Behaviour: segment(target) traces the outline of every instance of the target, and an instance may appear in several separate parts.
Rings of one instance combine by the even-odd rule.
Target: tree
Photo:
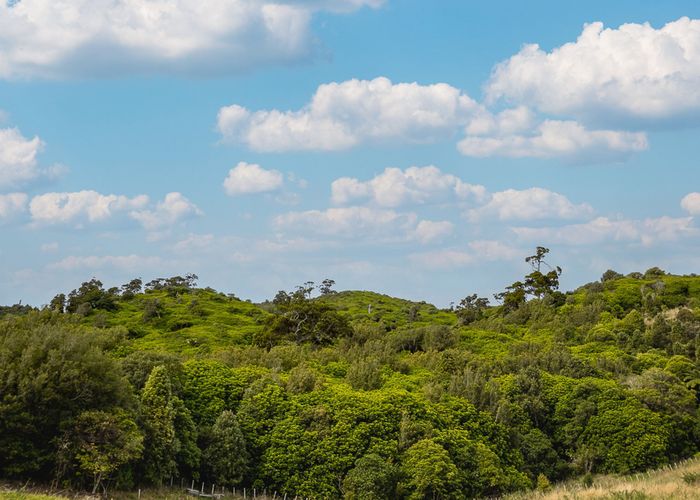
[[[93,277],[90,281],[82,283],[80,287],[70,292],[68,296],[66,308],[66,312],[76,313],[82,307],[82,312],[88,312],[99,309],[111,311],[116,310],[118,307],[116,300],[117,296],[114,288],[108,291],[104,291],[102,282]]]
[[[460,498],[459,491],[458,471],[446,450],[441,446],[430,439],[423,439],[415,444],[407,451],[403,460],[402,469],[404,480],[402,484],[403,488],[408,494],[408,498],[413,500],[434,499],[443,499]]]
[[[321,295],[327,295],[331,294],[336,293],[332,288],[335,284],[335,281],[331,279],[324,279],[319,287],[319,292],[320,290]]]
[[[624,277],[623,275],[611,269],[607,269],[602,275],[600,279],[601,282],[615,281]]]
[[[376,454],[368,454],[359,459],[355,463],[355,467],[348,472],[343,482],[344,497],[349,500],[381,500],[395,497],[396,479],[397,474],[394,466],[385,459]]]
[[[505,291],[494,295],[494,298],[502,302],[503,309],[507,312],[516,310],[523,304],[526,302],[527,291],[524,283],[517,281],[508,287],[507,286]]]
[[[225,410],[218,417],[212,429],[210,437],[211,441],[204,454],[204,462],[211,471],[213,480],[218,484],[229,486],[234,486],[240,484],[247,473],[249,457],[245,441],[237,419],[233,412]]]
[[[119,467],[140,457],[143,450],[143,436],[139,431],[134,421],[121,411],[108,412],[97,410],[89,410],[79,415],[75,422],[71,431],[70,440],[80,469],[89,474],[93,477],[93,484],[92,493],[95,494],[100,486],[106,491],[105,483]]]
[[[123,299],[128,300],[132,298],[137,294],[141,292],[143,284],[142,280],[140,278],[136,278],[121,286],[121,295]]]
[[[61,293],[55,296],[50,302],[49,307],[50,310],[60,313],[64,313],[65,311],[66,295]]]
[[[536,297],[540,299],[547,295],[552,295],[559,288],[559,280],[562,270],[560,266],[552,267],[543,259],[550,250],[542,246],[538,246],[534,255],[529,256],[525,258],[525,262],[529,263],[532,268],[532,272],[524,277],[524,281],[518,281],[507,287],[505,291],[494,295],[496,299],[502,301],[504,312],[510,312],[517,309],[526,302],[528,295]],[[550,269],[548,272],[542,272],[542,265]]]
[[[0,323],[0,477],[32,477],[45,479],[57,470],[55,444],[81,413],[88,410],[107,410],[114,407],[129,407],[134,403],[129,385],[123,377],[116,361],[105,353],[109,332],[99,332],[71,327],[68,318],[47,318],[51,323],[45,324],[41,319],[47,317],[37,314]]]
[[[144,441],[145,449],[144,458],[142,462],[144,478],[154,484],[161,484],[163,479],[176,473],[176,456],[179,450],[178,442],[176,438],[175,422],[176,414],[172,399],[173,399],[171,384],[164,366],[156,366],[152,371],[146,383],[141,396],[142,417],[144,424],[145,437]]]
[[[348,337],[352,335],[352,329],[346,317],[341,315],[327,304],[307,298],[313,289],[309,282],[290,294],[282,291],[278,292],[273,301],[275,305],[275,314],[268,320],[265,330],[254,337],[254,341],[258,346],[270,348],[284,341],[292,341],[299,344],[310,343],[316,345],[326,345],[330,344],[339,337]]]
[[[199,475],[200,462],[202,453],[197,444],[198,436],[198,432],[190,412],[180,398],[173,396],[173,407],[175,412],[174,425],[177,442],[175,460],[177,464],[178,473],[179,477],[188,477],[196,479]]]
[[[466,325],[483,318],[483,311],[489,306],[489,301],[487,298],[479,297],[475,293],[467,296],[461,300],[459,304],[456,308],[456,314],[461,325]]]
[[[549,294],[558,289],[559,285],[559,277],[563,270],[558,266],[553,268],[543,259],[550,250],[541,246],[537,246],[535,254],[525,258],[526,262],[531,264],[533,271],[525,277],[524,285],[527,293],[541,299],[545,294]],[[543,264],[547,266],[550,270],[544,274],[541,270]]]
[[[601,472],[625,474],[659,466],[667,461],[670,433],[667,425],[658,414],[650,410],[633,398],[622,400],[605,400],[600,403],[597,415],[591,417],[581,437],[582,444],[587,445],[593,450]]]

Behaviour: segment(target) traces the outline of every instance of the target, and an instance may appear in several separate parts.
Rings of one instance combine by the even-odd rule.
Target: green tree
[[[249,458],[244,438],[237,419],[233,412],[227,410],[222,412],[216,421],[211,431],[210,442],[204,453],[204,462],[211,471],[213,480],[218,484],[232,486],[240,484],[246,476]]]
[[[36,312],[25,317],[10,318],[0,322],[0,477],[47,478],[57,469],[55,443],[74,419],[86,410],[105,410],[115,407],[129,408],[134,402],[128,382],[122,376],[117,362],[104,352],[112,334],[110,330],[98,331],[77,328],[69,324],[70,318],[57,318],[49,313],[49,324],[44,322],[46,316]]]
[[[142,463],[144,479],[154,484],[161,484],[163,479],[175,474],[177,470],[176,457],[179,451],[179,444],[176,438],[175,422],[176,412],[173,403],[173,398],[171,384],[164,366],[157,366],[152,370],[141,395],[141,406],[145,435],[144,443],[145,451]]]
[[[582,436],[582,443],[595,450],[600,471],[612,473],[629,473],[659,466],[667,461],[667,453],[669,445],[669,430],[659,415],[651,411],[634,399],[630,398],[622,401],[602,401],[597,414],[591,417]]]
[[[175,413],[174,425],[177,442],[177,453],[175,459],[178,471],[178,476],[197,479],[199,475],[200,462],[202,453],[197,444],[198,438],[198,431],[195,425],[190,412],[180,398],[174,396],[172,400]]]
[[[50,310],[60,313],[64,313],[65,311],[66,295],[61,293],[55,296],[50,302],[49,307]]]
[[[324,279],[319,287],[319,292],[323,295],[327,295],[331,294],[336,293],[332,288],[335,284],[335,281],[331,279]]]
[[[413,445],[406,453],[402,462],[402,471],[404,478],[402,486],[409,499],[416,500],[463,498],[459,491],[459,471],[444,448],[430,439],[424,439]]]
[[[483,318],[483,313],[489,304],[488,298],[478,297],[477,294],[472,294],[467,296],[461,300],[455,310],[460,324],[462,325],[466,325]]]
[[[122,411],[109,412],[97,410],[89,410],[79,415],[72,428],[69,439],[74,450],[76,460],[81,470],[92,476],[93,480],[92,492],[94,495],[101,486],[106,494],[105,483],[118,468],[140,457],[143,450],[143,436],[132,419]]]
[[[94,278],[89,281],[83,283],[80,287],[70,292],[67,300],[66,311],[73,313],[80,313],[79,308],[82,312],[100,309],[111,311],[118,309],[116,289],[104,290],[102,282]]]
[[[355,467],[351,469],[345,477],[343,483],[344,497],[349,500],[381,500],[395,497],[397,474],[395,467],[384,458],[376,454],[368,454],[359,459],[355,463]]]
[[[535,254],[525,258],[526,262],[531,264],[533,271],[525,277],[525,289],[528,294],[540,298],[557,290],[559,286],[559,277],[563,270],[558,266],[552,267],[543,259],[550,250],[541,246],[537,246]],[[542,272],[543,265],[550,269],[548,272]]]

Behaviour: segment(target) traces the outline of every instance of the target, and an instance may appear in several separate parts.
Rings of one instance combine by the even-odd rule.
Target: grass
[[[602,476],[595,478],[590,486],[584,486],[580,481],[567,483],[557,486],[546,492],[534,492],[512,495],[505,498],[509,500],[587,500],[591,499],[612,500],[681,500],[700,499],[700,457],[654,471],[628,476]]]
[[[420,327],[430,325],[454,325],[457,321],[456,315],[452,312],[438,309],[435,305],[424,302],[415,302],[367,291],[343,291],[318,298],[323,302],[327,303],[348,316],[351,322],[368,321],[380,322],[391,328],[406,326]]]
[[[254,334],[261,331],[269,314],[253,304],[206,289],[198,289],[174,298],[162,291],[155,291],[139,294],[129,301],[120,301],[118,310],[114,312],[97,311],[85,318],[83,322],[90,325],[124,327],[132,340],[131,347],[135,350],[153,350],[182,354],[186,356],[207,355],[235,345],[249,345]],[[147,302],[156,302],[162,305],[162,310],[156,315],[148,319],[143,318]]]

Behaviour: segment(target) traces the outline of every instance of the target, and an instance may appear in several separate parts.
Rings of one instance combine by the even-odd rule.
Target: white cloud
[[[275,170],[267,170],[261,167],[257,164],[252,164],[244,162],[239,162],[236,167],[232,168],[229,172],[223,184],[226,193],[230,196],[267,192],[279,189],[284,184],[284,178],[282,174]]]
[[[199,251],[207,249],[211,247],[215,240],[214,234],[189,234],[187,237],[177,242],[173,247],[176,252],[187,253]]]
[[[30,212],[32,220],[36,223],[50,224],[80,222],[84,221],[93,222],[101,221],[112,217],[114,214],[144,207],[148,202],[148,196],[140,195],[133,198],[113,194],[105,195],[89,190],[75,192],[55,192],[38,195],[32,198],[30,205]]]
[[[274,217],[273,225],[282,233],[295,233],[294,241],[301,241],[308,245],[309,241],[299,237],[297,233],[307,233],[330,237],[336,237],[378,242],[417,242],[425,244],[440,240],[451,234],[455,227],[450,221],[440,221],[420,220],[415,213],[403,213],[388,209],[362,206],[331,208],[325,210],[313,210],[297,212],[290,212]],[[325,246],[335,243],[331,242],[321,242]]]
[[[451,248],[413,254],[409,256],[409,259],[423,267],[434,269],[452,269],[477,265],[485,262],[504,261],[512,260],[520,256],[521,252],[515,248],[498,241],[488,240],[478,240],[469,243],[467,249],[459,249]]]
[[[439,240],[451,234],[454,229],[454,224],[448,221],[434,221],[422,220],[417,225],[414,231],[415,238],[419,241],[424,244]]]
[[[39,176],[40,172],[37,166],[36,156],[41,149],[43,145],[42,141],[37,137],[30,139],[25,138],[17,128],[7,128],[5,129],[0,129],[0,188],[15,186],[32,180]]]
[[[453,199],[463,200],[468,199],[481,200],[487,192],[483,186],[466,183],[454,175],[443,173],[436,166],[417,167],[413,166],[403,170],[396,168],[389,168],[369,181],[362,182],[355,178],[345,177],[334,180],[331,186],[332,200],[334,204],[344,204],[368,198],[378,205],[384,207],[395,207],[407,204],[420,204],[452,200]]]
[[[656,218],[648,218],[643,220],[613,219],[606,217],[599,217],[585,223],[568,225],[561,227],[547,227],[543,228],[517,227],[512,228],[516,235],[530,241],[567,244],[576,246],[597,244],[611,242],[623,242],[640,243],[645,246],[649,246],[659,242],[675,241],[684,237],[694,236],[698,234],[698,230],[694,227],[692,217],[675,218],[665,216]]]
[[[161,264],[161,258],[154,256],[142,256],[133,254],[124,256],[69,256],[57,262],[52,263],[47,266],[50,269],[55,270],[72,271],[76,270],[114,268],[127,271],[131,271],[143,269],[150,269]]]
[[[22,0],[15,2],[0,2],[0,78],[105,76],[138,73],[216,74],[237,72],[261,65],[292,62],[309,57],[313,53],[314,39],[310,31],[311,16],[318,11],[347,12],[365,6],[378,7],[382,0],[322,0],[312,1],[284,0],[220,0],[214,3],[191,0],[152,1],[116,0],[75,0],[71,2],[58,2],[50,0]]]
[[[691,215],[700,215],[700,193],[696,192],[692,192],[683,197],[681,201],[681,207]]]
[[[509,102],[526,104],[546,113],[561,115],[572,115],[598,123],[607,123],[642,119],[651,122],[687,118],[697,122],[700,109],[700,20],[692,20],[685,17],[657,29],[647,24],[625,24],[616,29],[605,29],[600,22],[585,25],[577,40],[545,52],[536,44],[524,46],[519,53],[495,67],[486,89],[489,100],[504,99]]]
[[[250,111],[238,105],[221,108],[218,115],[218,129],[226,141],[241,142],[256,151],[325,150],[342,150],[367,142],[408,142],[421,143],[452,136],[456,128],[466,124],[470,116],[478,107],[474,101],[458,89],[446,84],[421,85],[417,83],[393,83],[387,78],[382,77],[372,80],[351,80],[319,86],[310,103],[299,111],[282,111],[276,110]]]
[[[300,229],[327,235],[342,235],[350,237],[369,234],[384,234],[388,229],[393,230],[399,229],[405,232],[414,228],[417,222],[416,214],[403,214],[390,210],[356,206],[354,207],[330,208],[324,211],[314,210],[299,212],[291,212],[277,216],[273,222],[278,229],[286,231]]]
[[[534,126],[532,117],[514,114],[515,120],[502,115],[516,110],[507,110],[494,117],[483,115],[478,117],[467,126],[467,136],[458,143],[458,151],[467,156],[481,157],[500,156],[514,158],[564,158],[576,162],[603,162],[624,160],[633,153],[646,150],[648,146],[646,134],[642,132],[634,132],[610,130],[590,130],[575,121],[545,120]]]
[[[153,210],[135,210],[130,212],[130,216],[142,224],[147,230],[152,231],[170,226],[178,222],[183,219],[193,216],[202,215],[202,211],[188,199],[179,192],[173,192],[166,194],[164,200],[159,202]]]
[[[28,199],[27,195],[23,193],[10,193],[5,195],[0,194],[0,219],[8,218],[25,211]]]
[[[563,195],[543,188],[534,187],[528,189],[520,190],[510,189],[494,193],[485,205],[467,212],[469,219],[475,221],[485,217],[495,217],[501,220],[569,219],[573,219],[592,215],[593,211],[592,207],[585,203],[576,205]]]

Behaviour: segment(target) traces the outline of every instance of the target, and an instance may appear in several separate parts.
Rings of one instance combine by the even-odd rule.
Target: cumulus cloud
[[[223,184],[226,193],[230,196],[268,192],[279,189],[284,184],[284,177],[279,171],[273,170],[267,170],[256,164],[252,164],[244,162],[239,162],[236,167],[232,168],[229,172]]]
[[[133,254],[124,256],[69,256],[59,261],[50,264],[46,267],[53,270],[73,271],[75,270],[94,269],[115,268],[126,271],[131,271],[143,269],[150,269],[161,264],[161,258],[154,256],[142,256]]]
[[[576,121],[548,120],[536,123],[533,115],[525,108],[504,111],[494,117],[484,113],[474,119],[466,128],[467,136],[458,143],[458,150],[466,156],[481,157],[501,156],[512,158],[563,158],[575,162],[603,162],[624,160],[632,154],[648,149],[648,141],[645,133],[613,130],[589,130]]]
[[[54,192],[38,195],[32,198],[29,208],[32,220],[36,223],[51,224],[79,222],[87,221],[94,222],[105,220],[118,213],[144,207],[148,202],[148,196],[142,195],[131,198],[126,196],[110,194],[104,195],[92,190],[85,190],[77,192]]]
[[[543,188],[534,187],[528,189],[520,190],[510,189],[498,192],[492,194],[490,200],[482,206],[467,212],[468,219],[475,221],[487,217],[495,217],[501,220],[569,219],[573,219],[590,216],[594,213],[591,206],[585,203],[575,204],[563,195]]]
[[[414,242],[426,244],[441,240],[453,232],[454,226],[450,221],[440,221],[420,220],[415,213],[404,213],[389,209],[363,206],[354,206],[294,212],[279,215],[273,219],[274,226],[283,233],[298,233],[303,232],[328,237],[363,239],[370,239],[374,241]]]
[[[105,76],[139,73],[216,74],[234,73],[261,65],[296,62],[313,54],[314,40],[309,28],[312,16],[316,11],[348,12],[364,6],[376,7],[382,4],[382,0],[320,0],[310,1],[288,0],[222,0],[215,2],[184,0],[137,2],[130,0],[75,0],[71,2],[57,2],[49,0],[19,0],[0,4],[0,78]]]
[[[451,248],[413,254],[409,256],[410,260],[423,267],[435,269],[451,269],[476,265],[484,262],[505,261],[512,260],[518,258],[521,254],[520,250],[498,241],[488,240],[478,240],[469,243],[466,249],[459,249]]]
[[[0,194],[0,220],[2,219],[9,218],[17,214],[25,211],[28,199],[27,195],[23,193],[10,193],[5,195]]]
[[[700,193],[696,192],[692,192],[683,197],[681,201],[681,207],[687,212],[691,215],[700,215]]]
[[[455,225],[448,221],[437,221],[421,220],[417,225],[414,231],[414,237],[420,242],[425,244],[442,239],[452,233]]]
[[[34,179],[40,175],[40,171],[37,166],[36,156],[44,145],[38,136],[31,139],[25,138],[17,128],[0,129],[0,188],[9,187],[25,183]]]
[[[605,28],[600,21],[585,25],[578,39],[547,52],[535,44],[526,45],[516,55],[496,66],[486,87],[487,98],[491,101],[503,99],[509,102],[525,104],[549,114],[574,116],[597,123],[645,121],[651,123],[690,118],[697,123],[700,109],[700,21],[684,17],[657,29],[647,24],[624,24],[616,29]]]
[[[469,199],[479,201],[485,197],[486,191],[483,186],[466,183],[454,175],[443,173],[436,166],[417,167],[413,166],[403,170],[396,168],[388,168],[370,180],[364,182],[354,178],[345,177],[337,179],[331,184],[332,200],[334,204],[345,204],[364,199],[368,199],[381,207],[396,207],[406,204],[422,204],[434,202]]]
[[[308,105],[297,111],[264,110],[254,112],[236,104],[219,109],[218,128],[225,141],[240,142],[257,151],[278,152],[296,150],[343,150],[362,143],[395,142],[421,143],[452,136],[457,128],[464,125],[478,106],[472,99],[458,89],[444,83],[421,85],[417,83],[392,83],[388,78],[380,77],[373,80],[351,80],[320,85]]]
[[[130,216],[142,224],[144,228],[150,231],[161,229],[172,225],[186,218],[198,215],[202,215],[202,211],[192,202],[179,192],[172,192],[167,194],[162,201],[158,202],[154,209],[146,210],[135,210],[130,212]]]
[[[639,243],[645,246],[649,246],[659,242],[674,241],[683,238],[697,235],[698,231],[693,225],[693,217],[675,218],[664,216],[656,218],[649,218],[642,220],[618,219],[611,219],[607,217],[599,217],[585,223],[568,225],[561,227],[548,227],[542,228],[520,227],[511,228],[517,236],[530,241],[557,243],[577,246],[597,244],[609,242],[622,242]]]

